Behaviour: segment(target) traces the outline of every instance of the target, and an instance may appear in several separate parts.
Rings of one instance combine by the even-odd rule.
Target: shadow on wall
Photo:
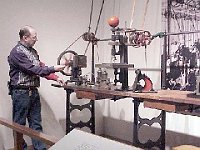
[[[104,126],[105,130],[104,135],[110,137],[112,137],[119,140],[120,141],[122,141],[128,144],[131,144],[133,140],[133,123],[108,117],[104,117]],[[175,132],[166,130],[166,149],[170,149],[173,147],[175,147],[181,145],[192,145],[200,147],[200,142],[199,144],[200,138],[200,137],[197,137],[180,133]],[[149,136],[152,141],[156,141],[159,138],[160,134],[160,128],[151,127],[147,126],[141,126],[141,128],[139,130],[139,140],[143,143],[147,142],[149,138],[148,138]]]
[[[40,95],[42,108],[42,113],[41,111],[42,118],[42,122],[44,133],[46,133],[50,135],[52,135],[58,138],[62,138],[65,134],[63,133],[65,133],[60,124],[56,119],[56,118],[52,110],[48,104],[42,96],[43,95]]]

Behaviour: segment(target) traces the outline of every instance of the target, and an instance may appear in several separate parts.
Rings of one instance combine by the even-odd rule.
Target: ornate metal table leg
[[[134,119],[133,130],[134,128],[133,137],[133,145],[139,147],[143,148],[147,148],[149,149],[155,147],[159,148],[161,150],[165,150],[165,123],[166,113],[163,109],[161,112],[159,116],[151,119],[152,120],[145,118],[141,118],[139,115],[139,111],[138,109],[141,101],[139,99],[135,99],[133,100],[134,106]],[[146,125],[150,126],[154,123],[156,123],[160,124],[161,129],[161,133],[159,139],[157,141],[153,141],[149,139],[146,143],[141,143],[138,137],[138,132],[140,128],[142,125]]]
[[[68,134],[72,129],[70,125],[71,124],[70,113],[70,96],[73,91],[74,90],[68,89],[66,89],[66,134]]]
[[[95,102],[96,101],[92,100],[88,103],[90,103],[91,109],[91,122],[90,129],[93,134],[95,134]]]
[[[66,134],[68,133],[75,128],[77,128],[88,127],[93,135],[95,132],[95,104],[94,100],[91,100],[87,103],[83,105],[75,105],[70,102],[70,96],[73,91],[74,90],[69,89],[65,89],[66,91]],[[84,109],[88,109],[90,111],[91,115],[90,120],[86,122],[82,122],[81,119],[79,122],[75,123],[72,122],[71,119],[70,115],[73,110],[77,110],[82,111]]]

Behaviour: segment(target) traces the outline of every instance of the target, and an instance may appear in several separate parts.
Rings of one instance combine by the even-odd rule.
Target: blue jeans
[[[27,118],[29,125],[30,128],[40,132],[42,132],[41,119],[41,108],[40,97],[38,91],[39,90],[30,90],[32,91],[21,89],[13,89],[11,97],[12,97],[13,109],[13,121],[21,125],[26,125],[26,118]],[[46,145],[40,141],[36,139],[32,138],[32,142],[34,149],[35,150],[46,150]],[[24,150],[27,150],[27,145],[25,141],[24,142]]]

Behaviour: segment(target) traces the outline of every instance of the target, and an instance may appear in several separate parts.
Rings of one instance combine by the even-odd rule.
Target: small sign
[[[66,135],[54,145],[52,147],[51,146],[49,150],[140,150],[142,149],[138,148],[115,141],[99,136],[89,133],[76,129],[75,129]]]

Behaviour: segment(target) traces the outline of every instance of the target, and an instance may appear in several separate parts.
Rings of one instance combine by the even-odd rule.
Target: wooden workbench
[[[81,86],[67,85],[63,87],[66,89],[71,89],[75,91],[77,95],[78,98],[87,98],[93,100],[101,100],[105,99],[110,98],[114,99],[115,97],[118,99],[127,97],[138,98],[142,101],[144,102],[144,106],[147,107],[159,109],[164,110],[170,112],[180,112],[180,113],[185,110],[186,112],[192,110],[190,110],[192,105],[196,107],[199,105],[200,107],[200,96],[196,96],[194,92],[187,91],[171,90],[159,90],[152,92],[139,93],[130,91],[123,91],[109,90],[96,87],[92,86]]]
[[[200,106],[200,97],[196,96],[193,92],[186,91],[170,90],[160,90],[152,92],[139,93],[130,91],[122,91],[110,89],[105,89],[94,86],[85,86],[67,85],[63,87],[66,91],[67,95],[66,96],[66,119],[67,123],[66,128],[67,128],[66,133],[70,132],[73,128],[87,126],[91,128],[92,133],[96,132],[95,131],[95,121],[94,116],[95,118],[94,104],[95,100],[101,100],[105,99],[116,100],[122,100],[127,97],[133,98],[134,110],[134,119],[133,126],[134,130],[133,137],[133,145],[143,148],[148,148],[157,147],[162,150],[166,149],[165,148],[165,132],[166,112],[172,112],[193,115],[200,115],[194,111],[194,110]],[[161,127],[161,133],[160,137],[157,141],[153,141],[149,140],[145,143],[141,143],[138,138],[138,132],[139,128],[143,125],[147,125],[151,126],[154,123],[158,123]],[[91,120],[86,123],[80,122],[76,125],[70,122],[70,112],[76,109],[83,110],[85,106],[91,111]],[[143,103],[145,107],[162,110],[161,111],[160,115],[149,120],[146,118],[141,118],[138,113],[138,110],[140,103]],[[91,104],[83,106],[72,105],[70,102],[70,95],[73,91],[76,93],[77,98],[84,98],[91,99]]]

